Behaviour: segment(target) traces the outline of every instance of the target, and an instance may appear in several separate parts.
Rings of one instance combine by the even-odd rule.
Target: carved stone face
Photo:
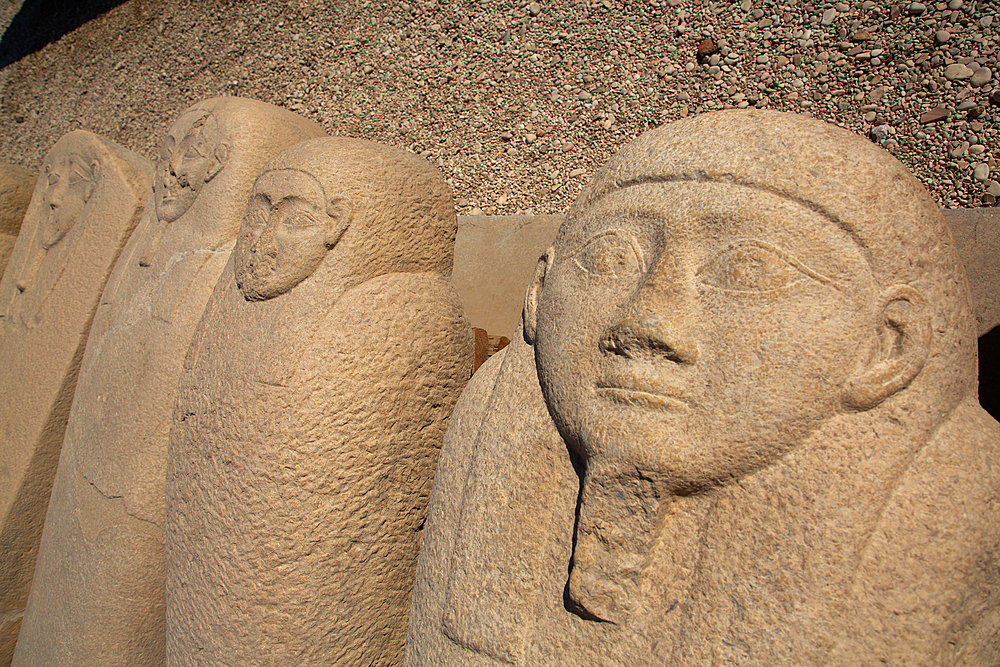
[[[638,475],[666,493],[682,493],[703,488],[767,465],[799,442],[820,423],[840,409],[841,385],[867,360],[879,311],[874,281],[861,249],[845,231],[823,216],[795,202],[761,190],[716,182],[672,182],[636,185],[612,193],[581,214],[569,234],[557,245],[537,297],[536,359],[541,383],[551,413],[565,439],[587,460],[587,475]]]
[[[169,223],[181,217],[196,199],[202,187],[216,175],[225,162],[225,155],[220,156],[220,138],[215,124],[206,112],[194,122],[183,136],[176,136],[172,132],[163,142],[157,167],[154,186],[156,212],[159,220]]]
[[[85,157],[77,154],[63,154],[55,157],[44,166],[41,178],[44,179],[43,201],[45,206],[42,241],[43,248],[47,249],[60,242],[78,221],[96,186],[97,170],[96,162],[90,164]]]
[[[247,300],[266,300],[287,292],[311,275],[320,264],[337,239],[330,237],[332,222],[327,212],[324,191],[314,177],[302,171],[283,169],[263,173],[255,182],[237,240],[234,259],[237,284]]]

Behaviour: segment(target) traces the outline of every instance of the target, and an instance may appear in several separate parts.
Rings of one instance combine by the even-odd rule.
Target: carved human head
[[[925,189],[890,155],[851,133],[807,117],[772,112],[736,111],[708,114],[667,125],[642,135],[610,160],[580,196],[551,249],[540,263],[525,306],[525,337],[534,344],[539,377],[552,418],[569,445],[584,458],[588,477],[635,478],[655,496],[695,492],[769,465],[835,414],[869,410],[906,389],[922,374],[934,350],[947,350],[955,368],[936,367],[935,373],[961,396],[976,382],[969,363],[974,338],[962,313],[963,281],[940,211]]]
[[[95,190],[100,172],[100,164],[95,156],[79,152],[61,152],[49,157],[42,169],[41,177],[43,186],[44,219],[42,223],[42,247],[48,249],[61,241],[77,222]]]
[[[181,217],[194,202],[202,188],[215,177],[227,162],[229,155],[229,144],[221,138],[217,122],[212,111],[196,107],[183,114],[174,125],[162,144],[154,181],[154,197],[156,213],[159,220],[169,223]]]
[[[336,260],[342,263],[339,274],[358,281],[392,271],[426,271],[450,272],[456,222],[449,188],[428,163],[404,151],[361,140],[340,138],[322,138],[299,143],[271,160],[254,183],[233,256],[237,283],[247,301],[268,300],[289,291],[314,274],[323,264],[332,248],[341,244],[350,249]]]

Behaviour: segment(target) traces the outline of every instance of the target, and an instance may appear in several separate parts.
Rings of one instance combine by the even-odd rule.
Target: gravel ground
[[[877,140],[915,172],[946,208],[994,205],[1000,196],[1000,1],[900,2],[831,2],[687,0],[520,2],[460,0],[350,1],[130,0],[0,71],[0,160],[37,170],[46,151],[62,134],[76,128],[90,129],[150,157],[177,112],[202,98],[218,95],[252,96],[316,119],[332,134],[357,136],[408,148],[437,164],[455,188],[460,214],[563,213],[587,179],[616,149],[645,129],[688,114],[721,108],[755,106],[811,114]],[[8,23],[17,3],[0,11],[0,27]],[[945,118],[928,123],[928,111]]]

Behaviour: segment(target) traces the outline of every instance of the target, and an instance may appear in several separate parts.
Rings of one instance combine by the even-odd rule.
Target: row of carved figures
[[[452,191],[434,167],[410,152],[358,139],[329,137],[311,120],[254,100],[215,97],[181,113],[162,142],[157,164],[84,130],[64,135],[47,155],[0,285],[0,521],[0,665],[605,665],[1000,664],[999,426],[977,403],[976,330],[967,281],[944,218],[926,189],[891,156],[858,136],[808,117],[755,110],[698,115],[649,131],[621,149],[587,184],[527,283],[518,330],[473,377],[474,336],[451,278],[457,230]],[[477,330],[476,368],[486,356],[487,336]]]

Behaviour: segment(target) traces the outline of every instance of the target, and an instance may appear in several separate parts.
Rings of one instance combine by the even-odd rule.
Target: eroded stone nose
[[[599,344],[602,352],[626,357],[632,359],[651,357],[658,357],[678,363],[694,363],[698,357],[698,346],[681,322],[671,321],[668,317],[658,313],[645,312],[629,318],[612,327],[602,336]]]

